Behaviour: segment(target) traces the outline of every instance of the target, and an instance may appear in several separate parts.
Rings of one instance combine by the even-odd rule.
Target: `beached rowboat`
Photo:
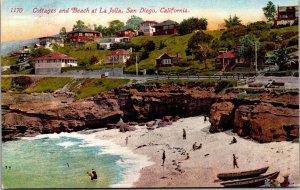
[[[225,173],[221,173],[217,175],[218,178],[222,180],[228,180],[241,179],[245,178],[256,177],[260,175],[261,174],[265,173],[268,169],[270,167],[264,167],[259,169],[246,171],[239,172]]]
[[[233,181],[229,182],[224,182],[220,184],[224,186],[225,187],[235,187],[233,188],[242,187],[259,187],[264,185],[266,179],[273,180],[277,178],[280,172],[278,171],[267,175],[266,175],[253,178],[246,179]]]

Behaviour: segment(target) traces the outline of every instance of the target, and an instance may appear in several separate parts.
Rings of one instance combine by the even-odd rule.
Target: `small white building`
[[[113,37],[109,38],[105,38],[101,40],[102,41],[98,43],[97,46],[98,49],[109,50],[114,43],[118,43],[131,41],[130,40],[130,38],[128,37]]]
[[[153,26],[159,23],[155,21],[144,21],[140,23],[140,29],[139,31],[144,33],[145,36],[153,36],[154,31],[155,33],[155,28]]]
[[[126,63],[126,62],[130,57],[131,51],[132,51],[131,49],[127,50],[122,49],[118,49],[114,51],[107,55],[105,59],[105,63]]]
[[[77,66],[77,60],[74,58],[61,53],[56,52],[43,56],[39,57],[35,59],[34,60],[35,74],[58,74],[61,72],[61,68],[64,67],[70,67]]]

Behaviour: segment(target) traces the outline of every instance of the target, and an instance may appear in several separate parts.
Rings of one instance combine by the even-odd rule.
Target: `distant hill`
[[[18,50],[19,49],[23,47],[21,46],[30,45],[39,41],[37,40],[39,39],[35,38],[33,39],[30,39],[21,41],[5,42],[1,42],[1,56],[4,55],[6,55],[12,51]]]

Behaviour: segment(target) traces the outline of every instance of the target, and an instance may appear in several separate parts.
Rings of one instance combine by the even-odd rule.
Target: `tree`
[[[151,40],[149,41],[148,41],[143,45],[146,50],[150,52],[151,51],[155,50],[155,43]]]
[[[134,30],[139,30],[140,26],[140,23],[143,22],[143,19],[134,15],[133,15],[127,20],[126,25],[127,26],[125,27],[130,28]]]
[[[195,30],[205,30],[207,29],[207,25],[208,23],[206,18],[201,18],[199,19],[194,17],[190,17],[192,18],[185,19],[177,26],[179,34],[183,35],[191,33]]]
[[[93,65],[99,62],[99,59],[95,56],[93,55],[90,59],[90,65]]]
[[[79,30],[88,28],[83,21],[79,20],[75,22],[77,23],[74,25],[73,26],[73,30]]]
[[[286,67],[291,65],[295,63],[295,62],[292,58],[288,53],[288,50],[286,46],[283,46],[278,49],[274,51],[274,53],[267,57],[267,59],[266,63],[278,65],[279,66],[279,70],[285,70]]]
[[[245,58],[247,60],[251,63],[253,63],[255,60],[255,44],[256,42],[258,61],[262,61],[264,59],[265,55],[265,50],[261,45],[260,43],[256,41],[255,36],[251,35],[245,35],[239,39],[239,48],[237,48],[238,55]]]
[[[246,35],[248,33],[247,28],[246,26],[242,25],[237,25],[239,26],[234,26],[228,29],[224,32],[223,33],[220,39],[223,41],[231,41],[235,43],[237,43],[239,38],[242,36]]]
[[[110,32],[108,28],[101,25],[98,25],[98,27],[95,23],[94,25],[94,30],[99,32],[104,36],[109,36],[110,34]]]
[[[227,19],[224,19],[225,23],[225,27],[228,29],[234,26],[241,25],[241,21],[240,18],[235,15],[236,16],[231,17],[231,14],[230,16],[227,21]]]
[[[35,58],[43,56],[51,53],[52,52],[48,49],[44,48],[39,48],[35,50],[31,53],[31,55],[34,59]]]
[[[272,22],[274,19],[276,15],[276,8],[274,4],[272,4],[274,3],[270,1],[268,2],[266,7],[263,7],[263,11],[266,18],[267,18],[268,22]]]
[[[59,33],[61,38],[65,41],[66,40],[67,32],[66,34],[66,29],[67,28],[63,27],[61,28]]]
[[[109,32],[110,34],[114,34],[115,32],[119,30],[124,29],[124,23],[119,20],[114,20],[110,22],[109,23],[109,28],[108,26]]]
[[[205,66],[205,70],[209,69],[208,68],[206,60],[207,60],[209,53],[209,52],[211,49],[212,42],[213,40],[213,36],[206,34],[202,31],[199,31],[196,33],[189,39],[188,43],[188,47],[186,51],[188,55],[188,53],[195,53],[199,55],[201,61],[202,59],[203,61]]]

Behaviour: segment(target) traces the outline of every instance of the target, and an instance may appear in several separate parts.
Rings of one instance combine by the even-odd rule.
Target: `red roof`
[[[147,23],[151,23],[158,24],[158,22],[154,21],[147,20],[140,23],[142,24]]]
[[[215,58],[220,59],[226,59],[235,58],[236,56],[236,52],[235,54],[234,50],[231,50],[227,52],[220,55]]]
[[[108,56],[123,55],[129,55],[129,52],[123,49],[118,49],[114,51],[107,55]]]
[[[39,57],[33,60],[51,60],[56,59],[71,60],[77,60],[74,58],[61,53],[56,52],[52,52],[54,53],[51,53],[47,55]]]

